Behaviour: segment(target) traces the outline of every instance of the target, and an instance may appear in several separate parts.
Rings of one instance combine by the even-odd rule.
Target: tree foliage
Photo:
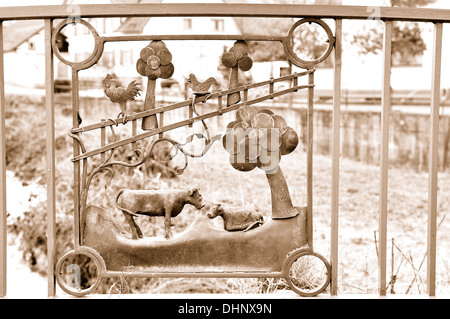
[[[420,56],[426,49],[426,45],[422,38],[420,26],[418,23],[405,22],[393,22],[392,54],[401,56],[405,58]],[[353,35],[352,44],[357,46],[360,54],[378,53],[383,48],[382,37],[383,39],[382,31],[377,25],[370,28],[362,28],[360,31]],[[418,0],[414,1],[406,0],[391,0],[391,7],[419,7],[428,5],[433,3],[437,0]]]
[[[391,6],[394,7],[421,7],[429,5],[434,3],[437,0],[413,0],[415,1],[407,0],[391,0]]]

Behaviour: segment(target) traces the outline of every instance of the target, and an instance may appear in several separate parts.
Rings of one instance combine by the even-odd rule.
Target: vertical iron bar
[[[0,175],[0,249],[0,297],[5,297],[7,292],[7,221],[6,214],[7,216],[6,195],[6,143],[5,136],[6,132],[5,121],[5,110],[6,106],[5,101],[5,92],[3,52],[3,24],[0,20]]]
[[[106,129],[105,127],[101,127],[101,145],[102,147],[106,145]],[[106,156],[105,152],[102,152],[101,155],[101,159],[102,163],[106,158]],[[133,129],[134,129],[136,125],[135,121],[133,121]]]
[[[273,95],[274,91],[274,81],[273,83],[274,79],[272,75],[270,78],[269,91],[269,95]],[[273,99],[273,97],[270,98]]]
[[[339,179],[340,139],[340,113],[341,91],[341,73],[342,61],[341,57],[342,53],[342,20],[338,18],[335,22],[335,52],[334,75],[333,102],[333,116],[332,129],[333,133],[332,154],[332,166],[331,209],[331,263],[332,267],[331,272],[331,295],[336,296],[338,288],[338,243],[339,213]]]
[[[53,24],[52,19],[45,19],[45,90],[46,96],[45,100],[46,108],[46,145],[47,167],[47,232],[48,280],[48,297],[55,296],[55,275],[54,271],[55,263],[56,244],[55,197],[55,133],[54,102],[53,59],[53,53],[51,43]]]
[[[380,296],[386,296],[386,273],[387,233],[387,215],[388,193],[388,163],[389,141],[389,119],[391,104],[391,91],[390,87],[391,67],[392,32],[392,21],[385,21],[384,26],[384,40],[383,63],[382,103],[381,124],[381,140],[380,163],[380,188],[379,211],[379,254],[378,258],[379,264],[379,292]]]
[[[441,64],[442,54],[442,47],[443,27],[443,23],[435,23],[434,30],[432,73],[430,124],[429,172],[428,191],[428,227],[427,250],[427,291],[430,296],[435,296],[436,276],[436,243],[437,221],[437,202],[438,180],[438,163],[439,125],[440,91]]]
[[[222,96],[221,94],[218,98],[218,110],[221,111],[223,107]],[[219,115],[222,115],[222,113],[219,113]]]
[[[308,98],[307,131],[307,196],[307,224],[308,242],[311,249],[313,249],[313,125],[314,87],[311,85],[314,85],[314,72],[311,72],[308,77],[308,84],[312,86],[308,88]]]
[[[137,133],[137,120],[133,120],[132,123],[132,136],[135,136]],[[137,147],[137,142],[133,142],[132,145],[132,150],[135,151],[136,151]]]
[[[74,209],[74,243],[76,249],[80,244],[81,239],[80,228],[80,218],[81,220],[80,211],[80,191],[81,185],[80,181],[81,161],[74,162],[73,188],[74,194],[73,193]],[[78,118],[79,110],[79,94],[78,71],[72,67],[72,104],[73,128],[78,128],[79,126]],[[73,138],[73,153],[74,157],[80,155],[80,147],[77,141]]]
[[[164,125],[164,112],[160,112],[162,113],[159,113],[159,127],[163,127]],[[163,138],[164,132],[162,132],[159,134],[159,138]]]

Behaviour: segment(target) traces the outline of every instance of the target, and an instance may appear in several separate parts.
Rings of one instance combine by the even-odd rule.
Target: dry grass
[[[378,229],[379,167],[341,158],[340,173],[339,264],[339,293],[376,293],[378,289],[378,280],[376,238]],[[202,159],[190,159],[188,168],[183,175],[173,179],[155,179],[153,175],[143,182],[131,171],[121,171],[125,175],[116,174],[110,185],[105,187],[107,178],[104,174],[93,182],[89,202],[99,204],[114,211],[112,199],[119,188],[132,187],[138,183],[164,188],[180,188],[198,184],[206,201],[248,206],[270,217],[270,190],[264,173],[257,169],[247,173],[238,172],[230,166],[227,154],[218,142]],[[423,262],[426,251],[428,173],[399,168],[390,168],[389,174],[388,239],[394,241],[388,248],[388,276],[395,275],[395,282],[390,291],[397,293],[426,293],[426,261]],[[138,279],[127,276],[120,281],[107,280],[103,293],[123,292],[184,293],[220,292],[235,293],[261,293],[287,289],[284,280],[265,279]],[[57,113],[57,136],[61,145],[57,151],[57,209],[60,241],[58,253],[62,254],[71,247],[71,219],[73,203],[71,189],[72,182],[71,143],[67,133],[71,120],[62,113]],[[330,236],[331,161],[329,157],[316,155],[314,159],[314,250],[329,258]],[[446,218],[450,204],[447,187],[450,183],[450,174],[446,172],[439,175],[438,222],[442,221],[438,232],[437,277],[437,294],[450,294],[449,258],[450,252],[450,218]],[[294,205],[299,206],[306,205],[306,157],[300,146],[294,153],[283,157],[281,166],[289,186]],[[44,254],[46,246],[44,209],[41,205],[27,216],[28,226],[21,225],[15,230],[24,233],[33,228],[33,236],[24,247],[26,254]],[[157,218],[140,218],[138,222],[146,236],[163,236],[163,221]],[[184,213],[172,220],[174,233],[180,232],[190,225],[195,215],[195,209],[187,208]],[[229,122],[230,116],[225,115],[220,119],[208,121],[214,135]],[[13,113],[10,120],[25,127],[31,116],[19,120]],[[44,173],[43,165],[41,161],[36,166],[35,178]],[[182,138],[186,132],[170,132],[174,138]],[[20,170],[20,160],[9,168]],[[36,229],[35,224],[40,224],[38,236]],[[20,131],[15,136],[19,143]],[[89,114],[83,119],[89,123]],[[15,156],[20,157],[20,151]]]

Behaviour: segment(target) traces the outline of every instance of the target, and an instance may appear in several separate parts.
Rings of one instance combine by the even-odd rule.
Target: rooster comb
[[[105,78],[104,78],[102,82],[104,83],[111,80],[112,78],[113,77],[109,74],[107,74]]]

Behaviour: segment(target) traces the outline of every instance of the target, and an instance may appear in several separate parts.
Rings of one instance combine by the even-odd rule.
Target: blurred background
[[[376,17],[379,6],[418,7],[450,9],[450,2],[441,0],[398,0],[234,1],[226,0],[207,3],[293,3],[367,6],[372,15],[370,20],[343,21],[341,152],[341,253],[340,293],[373,293],[377,291],[376,264],[376,240],[378,197],[383,23]],[[7,96],[8,198],[9,227],[14,236],[8,249],[9,274],[8,291],[23,296],[21,285],[37,288],[28,295],[46,297],[46,257],[45,214],[45,137],[41,132],[45,128],[44,87],[44,21],[4,21],[5,92]],[[415,235],[426,231],[428,146],[433,28],[431,23],[394,22],[391,80],[392,106],[389,149],[390,169],[390,217],[389,235],[392,239],[392,274],[398,278],[390,293],[425,293],[423,258],[426,251],[426,239]],[[285,35],[296,19],[256,19],[210,17],[144,18],[123,18],[86,19],[101,36],[188,34]],[[255,175],[239,175],[230,167],[225,153],[213,148],[207,158],[190,164],[204,171],[187,173],[185,177],[174,177],[170,169],[145,171],[147,181],[160,188],[176,187],[193,180],[204,184],[210,197],[230,203],[251,205],[266,213],[270,200],[267,185]],[[318,250],[327,255],[329,248],[329,208],[331,165],[331,138],[334,58],[332,54],[318,66],[315,75],[315,201],[316,209],[315,228]],[[122,88],[135,79],[145,89],[148,80],[137,73],[136,64],[145,41],[106,42],[104,54],[96,65],[80,72],[80,113],[84,125],[115,116],[120,110],[106,98],[102,82],[107,73],[116,76]],[[201,81],[213,76],[218,81],[214,90],[228,89],[229,70],[221,65],[221,56],[233,46],[234,41],[164,41],[172,54],[175,70],[171,78],[159,80],[156,87],[157,105],[163,105],[183,101],[193,95],[185,80],[193,72]],[[54,62],[57,135],[58,255],[70,249],[72,232],[71,171],[72,142],[67,133],[71,127],[71,69],[55,57]],[[143,292],[163,293],[190,292],[260,293],[286,289],[282,283],[271,280],[155,280],[128,279],[125,290],[124,283],[105,282],[102,293]],[[445,242],[450,225],[445,218],[450,202],[444,191],[449,185],[450,107],[450,45],[444,40],[441,81],[441,108],[439,158],[440,179],[439,216],[439,240]],[[239,83],[255,83],[301,71],[287,61],[281,44],[252,40],[249,44],[253,65],[250,71],[240,73]],[[82,61],[90,56],[94,47],[94,38],[90,30],[81,24],[66,26],[59,35],[59,52],[68,61]],[[277,110],[297,132],[304,143],[306,133],[306,93],[301,91],[260,104]],[[306,59],[317,59],[328,47],[326,32],[313,23],[296,29],[294,47],[298,55]],[[304,146],[298,146],[297,153],[283,160],[294,199],[300,206],[305,204],[304,192],[305,162]],[[189,2],[194,1],[118,0],[79,1],[75,0],[42,1],[38,5],[69,5],[68,15],[78,19],[78,4],[107,4]],[[438,252],[440,293],[449,293],[448,239]],[[211,121],[210,129],[220,133],[233,118],[227,115]],[[35,1],[3,0],[0,6],[35,6]],[[160,221],[151,220],[142,227],[158,235]],[[104,190],[102,185],[94,185],[100,194],[96,198],[112,196],[114,190]],[[142,183],[142,172],[127,172],[135,183]],[[164,118],[168,123],[187,116],[182,112]],[[180,223],[178,231],[182,231],[193,219],[188,217]],[[239,188],[229,190],[229,180],[239,181]],[[138,108],[144,103],[144,93],[135,102]],[[290,83],[280,82],[277,89],[287,88]],[[330,28],[334,33],[334,21],[325,19]],[[444,24],[444,39],[450,30]],[[255,183],[262,192],[255,194]],[[251,94],[264,95],[265,90]],[[205,109],[213,106],[207,103]]]

